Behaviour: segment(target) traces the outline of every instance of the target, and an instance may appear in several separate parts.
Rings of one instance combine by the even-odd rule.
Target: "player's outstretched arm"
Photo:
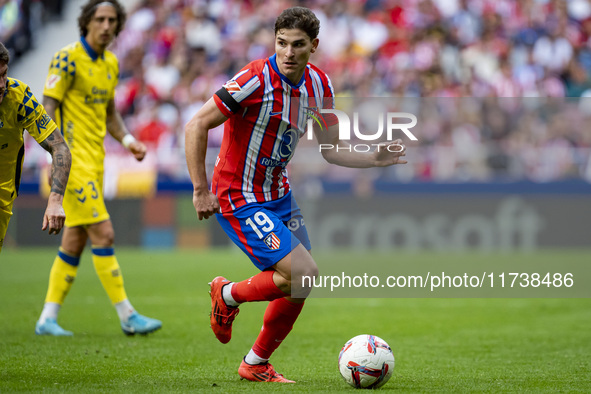
[[[59,234],[65,223],[65,214],[62,205],[62,203],[71,167],[71,153],[59,130],[55,129],[40,145],[51,154],[52,158],[51,175],[51,188],[45,213],[43,218],[42,231],[48,230],[49,234]]]
[[[357,152],[353,149],[350,149],[348,142],[338,140],[338,125],[333,125],[324,130],[315,129],[315,134],[317,138],[323,158],[329,163],[345,167],[356,168],[384,167],[399,164],[406,164],[407,162],[403,158],[407,149],[400,139],[384,143],[376,144],[373,152]]]
[[[137,140],[127,129],[120,114],[116,109],[114,100],[110,100],[107,107],[107,129],[110,134],[126,148],[131,152],[138,161],[142,161],[145,156],[147,151],[146,147],[142,142]]]
[[[214,128],[220,125],[228,119],[218,108],[212,97],[204,105],[185,126],[185,150],[188,169],[194,187],[193,196],[193,201],[199,220],[206,219],[219,212],[220,206],[217,197],[209,190],[205,165],[205,161],[207,150],[208,133],[210,129]]]

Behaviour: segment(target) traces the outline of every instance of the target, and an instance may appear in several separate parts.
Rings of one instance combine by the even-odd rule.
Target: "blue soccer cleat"
[[[156,331],[162,327],[162,322],[158,320],[146,317],[134,311],[125,323],[121,321],[121,327],[123,331],[126,335],[143,334],[147,334]]]
[[[65,330],[58,325],[56,319],[52,318],[47,318],[43,324],[38,321],[35,328],[35,334],[38,335],[64,336],[73,336],[73,332]]]

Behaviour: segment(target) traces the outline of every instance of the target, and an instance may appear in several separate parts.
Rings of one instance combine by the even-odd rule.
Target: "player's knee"
[[[291,280],[296,281],[300,278],[304,276],[309,277],[316,277],[318,274],[318,268],[315,262],[311,259],[304,259],[304,260],[292,265],[291,274]]]
[[[292,271],[292,294],[294,294],[299,298],[306,298],[312,288],[305,283],[313,283],[319,274],[318,268],[316,264],[313,259],[311,259],[296,265]]]
[[[319,272],[318,268],[315,263],[313,266],[310,266],[304,271],[300,277],[300,281],[297,285],[301,286],[306,295],[306,297],[312,287],[311,284],[315,282],[319,276]]]
[[[86,243],[82,243],[80,239],[62,239],[61,247],[64,252],[71,256],[79,257],[82,253]]]
[[[314,278],[318,276],[318,267],[315,261],[310,255],[306,255],[305,257],[292,267],[292,275],[293,279],[297,281],[301,281],[301,278],[306,277],[310,278]]]
[[[312,264],[304,267],[292,276],[293,280],[291,284],[291,293],[292,297],[299,298],[307,298],[312,290],[312,285],[316,280],[319,274],[316,264]]]
[[[103,246],[109,246],[114,244],[114,240],[115,236],[113,228],[106,230],[101,233],[99,238],[100,240],[100,245]]]
[[[303,271],[303,276],[311,278],[317,278],[319,274],[319,271],[317,266],[314,262],[313,264],[307,266]]]

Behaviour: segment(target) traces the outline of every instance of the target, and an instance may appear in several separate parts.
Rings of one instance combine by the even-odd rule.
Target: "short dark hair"
[[[299,29],[303,31],[313,40],[318,36],[320,26],[320,22],[314,13],[310,9],[303,7],[298,6],[286,9],[280,14],[275,23],[275,36],[282,29]]]
[[[121,4],[116,0],[90,0],[83,6],[82,6],[80,15],[78,18],[78,23],[79,29],[81,36],[85,37],[87,35],[88,31],[87,27],[95,13],[98,6],[104,3],[111,5],[115,8],[117,15],[117,28],[115,32],[115,37],[119,34],[123,28],[126,20],[126,14],[125,10]]]
[[[10,55],[8,50],[1,41],[0,43],[0,63],[6,64],[7,65],[8,64],[10,59]]]

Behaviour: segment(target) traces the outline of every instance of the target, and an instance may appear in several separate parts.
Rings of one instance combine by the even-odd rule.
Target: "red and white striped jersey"
[[[251,62],[222,87],[214,96],[214,100],[221,112],[229,118],[225,123],[221,150],[216,162],[212,183],[212,192],[216,194],[219,200],[222,213],[234,210],[248,203],[272,201],[281,198],[289,192],[290,188],[285,167],[292,157],[299,139],[306,131],[306,127],[311,108],[332,108],[333,87],[326,73],[309,63],[300,82],[296,86],[278,71],[274,54],[272,57]],[[328,126],[336,123],[336,118],[326,122]]]

